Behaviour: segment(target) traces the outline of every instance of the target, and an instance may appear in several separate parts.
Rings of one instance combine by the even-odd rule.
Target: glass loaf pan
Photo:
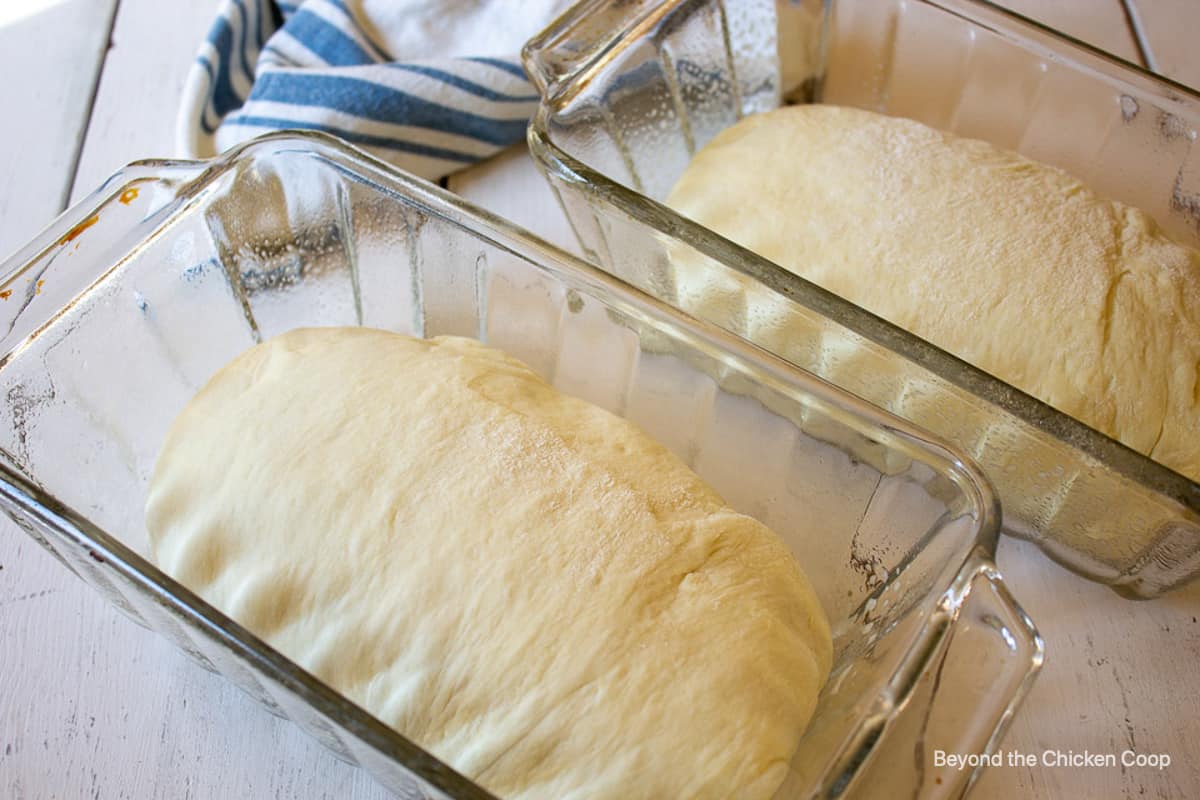
[[[977,460],[1000,493],[1006,531],[1033,540],[1066,566],[1132,597],[1155,597],[1200,573],[1200,485],[677,214],[660,204],[697,149],[743,116],[790,102],[830,102],[910,117],[939,128],[986,140],[1068,170],[1101,192],[1146,210],[1178,240],[1200,247],[1200,158],[1195,147],[1200,95],[977,0],[844,0],[788,2],[772,0],[645,0],[617,5],[584,0],[526,46],[525,62],[544,98],[528,134],[533,155],[555,189],[588,259],[644,290],[675,303],[670,256],[706,263],[722,283],[746,283],[743,305],[712,311],[710,321],[745,336],[747,314],[759,293],[788,298],[797,331],[793,341],[758,343],[813,372],[954,442]]]
[[[148,562],[143,507],[152,464],[169,423],[192,394],[224,363],[251,344],[299,325],[369,325],[420,335],[459,334],[480,338],[525,360],[559,388],[633,419],[688,462],[734,505],[772,525],[807,567],[834,627],[836,665],[781,798],[848,795],[884,784],[935,798],[961,795],[973,775],[933,768],[932,749],[981,753],[992,749],[1042,662],[1042,642],[994,568],[999,509],[988,485],[970,462],[915,428],[711,326],[701,324],[612,277],[437,189],[318,134],[268,136],[210,162],[145,162],[127,167],[0,268],[2,422],[0,434],[0,506],[15,522],[134,619],[161,632],[208,669],[217,670],[403,797],[482,798],[490,795],[322,684]]]

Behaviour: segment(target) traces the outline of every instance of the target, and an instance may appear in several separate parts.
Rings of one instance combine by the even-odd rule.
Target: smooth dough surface
[[[913,121],[838,106],[804,105],[753,116],[724,131],[698,153],[666,201],[675,209],[784,267],[926,339],[1191,478],[1200,480],[1200,252],[1173,242],[1140,210],[1103,198],[1066,173],[989,144],[943,133]],[[711,278],[704,269],[678,262],[676,280],[684,308],[730,306],[746,289],[732,276]],[[760,308],[745,321],[751,339],[786,352],[788,314],[781,308]]]
[[[298,329],[248,350],[220,371],[177,417],[156,463],[146,511],[154,556],[163,569],[366,709],[503,798],[769,798],[781,781],[831,666],[830,628],[807,579],[782,541],[757,521],[733,511],[676,457],[630,423],[585,402],[560,394],[518,361],[471,340],[449,337],[425,341],[367,328]]]

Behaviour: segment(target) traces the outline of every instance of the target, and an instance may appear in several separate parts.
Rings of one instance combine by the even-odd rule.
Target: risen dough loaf
[[[146,515],[155,558],[166,571],[363,707],[504,798],[768,798],[781,782],[831,665],[829,626],[807,580],[783,543],[760,523],[733,511],[678,459],[631,424],[583,401],[559,394],[520,362],[468,339],[444,338],[425,341],[369,329],[296,329],[246,352],[220,371],[184,409],[167,437],[153,476]]]
[[[720,134],[697,155],[670,195],[669,205],[753,251],[907,329],[1195,480],[1200,474],[1200,253],[1170,241],[1144,212],[1101,197],[1064,172],[976,140],[958,138],[908,120],[837,106],[807,105],[752,116]],[[679,303],[692,309],[728,307],[745,291],[742,282],[678,261]],[[768,301],[745,321],[750,338],[787,354],[788,312]]]

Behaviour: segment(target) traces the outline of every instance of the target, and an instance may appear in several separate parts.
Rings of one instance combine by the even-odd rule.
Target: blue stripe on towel
[[[287,21],[285,29],[288,33],[310,51],[332,66],[353,66],[379,63],[374,57],[362,48],[354,38],[311,11],[301,8]]]
[[[260,57],[267,55],[279,64],[287,66],[294,66],[295,62],[287,55],[271,44],[267,44],[261,51]]]
[[[212,97],[210,102],[215,114],[219,118],[240,107],[245,99],[234,92],[229,72],[229,56],[232,48],[233,34],[229,21],[221,17],[210,32],[207,40],[216,52],[218,60],[216,64],[212,64],[208,59],[202,56],[199,60],[208,68],[212,77],[211,84]],[[212,133],[211,129],[202,121],[207,132]]]
[[[241,14],[241,24],[238,31],[238,36],[237,57],[243,74],[247,77],[248,82],[254,73],[254,64],[248,63],[246,54],[247,46],[247,29],[250,23],[248,16],[246,7],[242,0],[234,0],[234,4],[239,10]]]
[[[411,94],[362,79],[320,72],[271,72],[259,76],[252,89],[249,102],[262,101],[328,109],[368,119],[450,132],[500,146],[505,146],[524,138],[527,120],[501,120],[450,108]]]
[[[392,57],[371,38],[368,31],[361,27],[352,12],[346,5],[344,0],[326,0],[337,9],[346,17],[347,24],[353,26],[367,45],[371,48],[374,59],[380,63],[393,61]]]
[[[483,85],[460,77],[451,73],[428,66],[406,63],[389,63],[388,67],[395,69],[424,75],[485,99],[497,102],[535,102],[540,99],[537,94],[521,95],[509,95],[491,89]]]

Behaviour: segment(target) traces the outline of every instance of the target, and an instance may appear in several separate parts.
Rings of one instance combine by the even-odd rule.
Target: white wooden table
[[[387,794],[365,774],[338,761],[292,726],[277,720],[222,680],[194,666],[164,641],[124,619],[6,521],[0,528],[0,798],[383,798]],[[1171,768],[998,768],[989,770],[975,791],[975,798],[1200,798],[1200,585],[1152,602],[1132,603],[1061,570],[1024,543],[1004,542],[998,559],[1014,592],[1039,624],[1049,646],[1046,667],[1003,744],[1007,750],[1169,753]],[[0,257],[8,253],[116,168],[138,158],[172,155],[174,115],[185,74],[211,19],[214,0],[0,0],[0,236]],[[1013,8],[1190,85],[1200,86],[1200,0],[1007,0]],[[451,180],[451,188],[531,229],[543,231],[557,212],[522,148],[516,148]]]

